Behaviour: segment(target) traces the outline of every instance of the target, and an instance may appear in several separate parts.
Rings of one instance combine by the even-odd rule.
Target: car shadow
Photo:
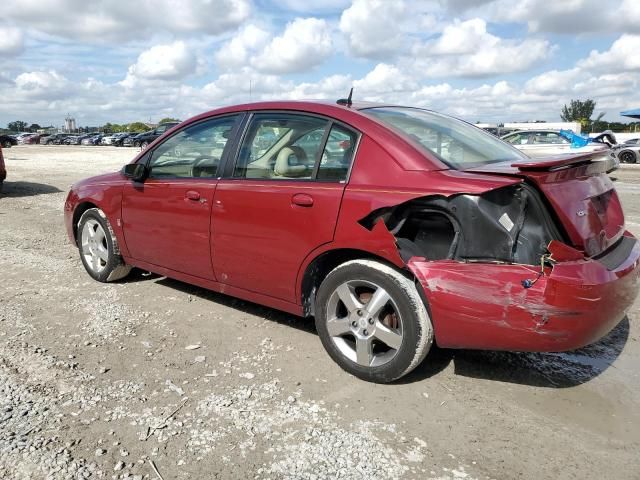
[[[629,321],[626,316],[609,334],[596,343],[574,351],[558,353],[541,353],[467,350],[433,349],[422,364],[410,374],[397,382],[402,383],[411,383],[423,380],[444,369],[453,361],[454,374],[467,377],[548,388],[567,388],[585,383],[600,375],[612,365],[623,350],[629,338]]]
[[[551,353],[490,351],[442,349],[434,345],[423,362],[412,372],[393,383],[400,384],[408,384],[423,381],[441,372],[453,363],[455,375],[502,382],[549,388],[566,388],[576,386],[589,381],[598,376],[611,366],[622,352],[629,338],[629,321],[626,316],[609,334],[596,343],[571,352]],[[158,275],[134,269],[124,282],[152,281],[187,294],[294,328],[318,336],[313,319],[299,317],[274,309]]]
[[[33,196],[45,194],[59,193],[63,191],[54,186],[46,184],[32,182],[18,181],[13,182],[11,181],[4,181],[0,198],[5,197],[16,198]]]
[[[156,283],[181,291],[184,293],[195,296],[201,299],[213,302],[253,315],[312,334],[317,335],[313,319],[298,317],[279,310],[274,309],[247,301],[192,285],[166,277],[157,277]]]

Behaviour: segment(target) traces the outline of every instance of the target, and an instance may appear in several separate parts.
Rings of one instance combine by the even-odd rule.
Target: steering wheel
[[[212,156],[203,155],[196,158],[191,168],[191,177],[214,177],[216,174],[220,159]]]

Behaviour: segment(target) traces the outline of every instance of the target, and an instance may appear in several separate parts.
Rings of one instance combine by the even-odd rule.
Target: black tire
[[[140,146],[143,150],[147,148],[149,144],[149,142],[147,141],[143,141],[140,145]]]
[[[12,142],[8,140],[6,140],[2,143],[2,147],[5,148],[11,148],[12,146]]]
[[[111,282],[124,278],[129,274],[131,267],[126,265],[120,254],[116,237],[110,224],[105,214],[99,208],[92,208],[85,211],[79,219],[77,233],[77,244],[81,260],[88,274],[94,279],[100,282]],[[100,239],[100,245],[106,254],[106,259],[101,259],[99,269],[92,265],[83,252],[83,232],[88,223],[90,229],[98,223],[104,233],[104,237]],[[94,232],[99,228],[96,226]]]
[[[323,345],[333,360],[346,371],[363,380],[378,383],[387,383],[396,380],[409,373],[423,361],[433,343],[433,329],[427,309],[413,281],[394,268],[380,262],[371,260],[353,260],[339,266],[329,273],[319,288],[316,298],[315,321],[317,330]],[[350,329],[368,335],[373,344],[369,358],[369,365],[359,363],[353,359],[356,349],[356,334],[349,331],[344,332],[344,336],[333,336],[329,333],[328,320],[334,317],[333,307],[338,288],[350,282],[360,282],[369,283],[384,290],[391,299],[385,308],[390,308],[397,319],[401,340],[398,348],[391,348],[377,340],[377,332],[380,327],[379,319],[367,318],[351,322],[352,314],[347,313],[346,304],[340,305],[338,300],[338,309],[342,308],[345,316],[339,317],[342,323],[346,318]],[[379,347],[389,348],[380,355],[389,357],[382,364],[371,366],[377,361],[371,357]],[[367,317],[369,313],[361,314],[367,305],[360,296],[362,307],[358,307],[357,315]],[[344,351],[350,352],[349,345],[355,346],[350,358]],[[371,326],[367,328],[367,320]],[[365,329],[370,328],[373,332]]]
[[[133,143],[133,146],[137,148],[141,147],[140,146],[140,142],[137,142],[137,141]]]
[[[621,151],[618,155],[619,158],[621,163],[635,163],[637,162],[637,158],[635,153],[634,152],[629,150]]]

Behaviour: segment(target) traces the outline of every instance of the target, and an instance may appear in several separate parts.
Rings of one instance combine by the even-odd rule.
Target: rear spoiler
[[[608,171],[615,165],[615,161],[610,155],[607,149],[593,151],[577,154],[567,154],[549,157],[536,161],[531,161],[515,162],[510,165],[522,171],[553,171],[565,169],[587,164],[594,162],[602,163],[603,171]]]

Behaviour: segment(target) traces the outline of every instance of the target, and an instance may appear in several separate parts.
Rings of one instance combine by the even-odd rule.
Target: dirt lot
[[[0,204],[0,479],[152,478],[177,479],[310,479],[333,478],[356,479],[526,479],[640,478],[640,351],[637,303],[627,319],[597,345],[567,354],[527,354],[434,350],[417,370],[398,384],[384,386],[365,383],[345,374],[325,354],[311,322],[168,279],[137,271],[124,282],[106,285],[91,281],[64,232],[62,207],[69,185],[82,177],[115,170],[135,155],[135,150],[106,147],[65,147],[19,146],[4,151],[9,174]],[[630,229],[640,235],[640,169],[626,166],[616,174]]]

